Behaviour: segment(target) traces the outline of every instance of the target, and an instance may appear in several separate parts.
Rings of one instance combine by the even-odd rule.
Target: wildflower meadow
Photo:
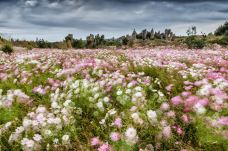
[[[221,48],[212,50],[208,49],[200,50],[185,50],[166,48],[143,49],[111,50],[102,49],[98,50],[80,50],[35,49],[31,51],[18,50],[11,54],[0,53],[0,151],[32,151],[53,150],[102,151],[161,151],[165,150],[190,151],[227,151],[228,147],[228,50]]]

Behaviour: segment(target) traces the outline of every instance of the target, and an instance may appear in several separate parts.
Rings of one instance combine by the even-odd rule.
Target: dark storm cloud
[[[119,36],[131,32],[134,27],[139,31],[145,28],[151,28],[153,27],[158,30],[163,30],[167,27],[171,28],[178,34],[185,34],[186,29],[191,25],[195,25],[199,27],[198,29],[204,32],[212,32],[218,25],[223,23],[227,19],[228,13],[228,0],[0,0],[0,32],[12,33],[14,37],[27,38],[31,38],[35,39],[36,36],[42,36],[51,40],[60,40],[68,33],[74,33],[78,37],[84,37],[90,33],[105,33],[108,37],[115,36]]]

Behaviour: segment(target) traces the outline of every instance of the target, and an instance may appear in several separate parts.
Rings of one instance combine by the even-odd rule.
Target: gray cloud
[[[157,30],[164,30],[164,28],[171,28],[178,34],[184,34],[187,28],[192,25],[198,26],[198,30],[204,32],[212,32],[218,25],[223,23],[227,19],[228,13],[228,0],[145,0],[0,0],[0,32],[12,34],[13,37],[19,38],[34,39],[37,37],[43,37],[49,40],[61,40],[67,33],[73,33],[77,38],[82,37],[83,38],[90,33],[104,33],[107,37],[118,36],[129,33],[135,28],[139,31],[145,28],[154,28]]]

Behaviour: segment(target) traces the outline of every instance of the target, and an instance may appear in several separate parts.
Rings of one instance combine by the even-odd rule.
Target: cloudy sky
[[[145,28],[149,29],[153,28],[162,31],[166,28],[170,28],[178,35],[185,35],[187,28],[193,25],[197,26],[199,34],[201,32],[208,33],[213,32],[217,26],[225,22],[228,18],[228,0],[0,0],[0,33],[8,34],[15,38],[36,40],[36,37],[52,41],[62,40],[68,33],[73,33],[75,38],[84,38],[91,33],[95,34],[98,33],[103,34],[107,37],[118,37],[118,36],[130,33],[135,28],[138,32]]]

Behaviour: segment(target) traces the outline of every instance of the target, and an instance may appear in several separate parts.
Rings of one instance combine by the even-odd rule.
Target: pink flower
[[[192,85],[192,82],[188,81],[184,81],[184,84],[187,85]]]
[[[189,121],[189,119],[187,115],[185,114],[184,113],[181,117],[181,118],[184,123],[188,123]]]
[[[196,96],[189,96],[185,101],[185,107],[191,107],[197,102],[199,98]]]
[[[10,108],[12,105],[12,101],[8,100],[6,102],[5,100],[4,106]]]
[[[168,91],[172,91],[171,90],[173,86],[173,84],[169,84],[171,85],[166,86],[166,90]]]
[[[169,104],[165,102],[163,103],[162,104],[160,108],[161,108],[161,110],[165,111],[169,110]]]
[[[98,149],[98,151],[110,151],[110,147],[109,144],[105,143],[107,144],[102,144]]]
[[[120,118],[116,118],[114,122],[114,124],[116,127],[121,128],[122,126],[122,119]]]
[[[187,97],[191,95],[191,92],[185,91],[186,92],[182,92],[182,96],[185,97]]]
[[[179,96],[175,96],[177,97],[173,97],[171,100],[171,103],[175,106],[176,106],[180,105],[183,101],[181,97]]]
[[[164,126],[162,133],[165,138],[170,138],[172,133],[171,131],[171,127],[170,126],[166,126],[165,128]]]
[[[172,117],[171,118],[175,117],[175,112],[174,111],[170,111],[166,113],[168,117]]]
[[[222,108],[223,107],[219,104],[214,102],[215,103],[211,103],[210,106],[210,108],[216,111],[220,111]]]
[[[208,79],[214,80],[222,77],[221,74],[222,73],[210,72],[212,73],[208,73],[207,76]]]
[[[98,137],[95,137],[91,139],[91,144],[92,146],[96,146],[100,144],[100,141]]]
[[[228,116],[224,117],[221,117],[218,121],[219,124],[223,125],[228,126]]]
[[[202,84],[202,82],[200,81],[195,81],[194,84],[196,86],[201,86]]]
[[[176,132],[177,130],[177,134],[182,135],[183,133],[183,129],[182,131],[181,127],[177,127]]]
[[[42,95],[46,94],[46,91],[41,87],[43,86],[39,86],[34,88],[33,87],[33,92],[38,93]]]
[[[185,86],[184,88],[186,91],[191,90],[193,86],[189,85],[191,86]]]
[[[198,102],[199,104],[203,106],[207,106],[209,102],[210,101],[206,98],[202,99],[201,98]]]
[[[115,142],[119,140],[120,140],[120,134],[117,132],[112,132],[110,135],[111,140]]]

